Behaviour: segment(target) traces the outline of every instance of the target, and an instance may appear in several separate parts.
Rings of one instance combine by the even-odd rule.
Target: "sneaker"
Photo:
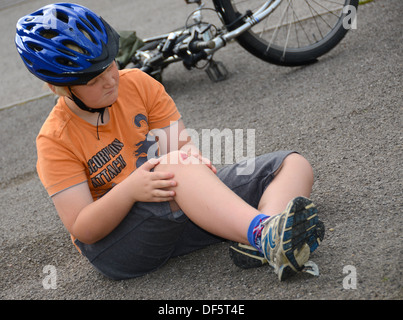
[[[243,269],[247,269],[260,267],[267,264],[268,262],[263,253],[257,249],[250,245],[229,241],[229,254],[231,259],[236,266]],[[315,232],[308,242],[310,249],[311,253],[314,252],[319,245],[324,239],[325,231],[324,223],[322,221],[318,220],[317,226]]]
[[[247,269],[260,267],[268,263],[267,259],[263,256],[265,255],[257,249],[250,245],[230,241],[229,252],[230,257],[235,265],[243,269]]]
[[[295,273],[303,270],[304,264],[308,261],[311,251],[315,250],[321,241],[317,236],[317,229],[318,221],[317,210],[311,200],[304,197],[297,197],[288,204],[286,210],[282,213],[272,217],[263,222],[264,226],[261,237],[262,241],[262,249],[265,257],[273,268],[279,279],[281,281],[286,279]]]

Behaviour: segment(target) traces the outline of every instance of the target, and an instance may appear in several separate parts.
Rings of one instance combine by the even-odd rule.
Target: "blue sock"
[[[260,251],[262,251],[261,240],[261,232],[263,228],[262,223],[262,222],[268,218],[270,217],[268,216],[263,214],[259,214],[252,220],[248,229],[247,237],[250,244],[254,247]]]

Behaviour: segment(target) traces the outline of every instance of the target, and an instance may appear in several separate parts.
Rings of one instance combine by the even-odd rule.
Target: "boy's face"
[[[88,82],[86,85],[82,85],[72,86],[71,88],[75,95],[85,103],[88,107],[96,109],[105,107],[109,106],[115,102],[118,96],[119,75],[117,67],[114,60],[109,67],[102,73]]]

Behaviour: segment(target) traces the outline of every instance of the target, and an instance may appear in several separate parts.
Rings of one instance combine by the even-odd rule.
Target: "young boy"
[[[119,36],[109,24],[87,8],[72,3],[51,4],[21,18],[17,24],[16,47],[29,71],[49,85],[50,89],[60,97],[44,124],[37,138],[37,171],[42,182],[53,201],[58,214],[80,252],[103,274],[113,279],[122,279],[140,276],[159,268],[169,259],[226,239],[233,241],[231,256],[236,264],[242,267],[251,267],[268,261],[281,280],[301,270],[323,237],[315,208],[309,198],[313,182],[312,166],[300,155],[289,150],[260,156],[253,160],[254,171],[247,175],[238,175],[239,168],[245,168],[245,163],[235,164],[217,171],[210,161],[202,157],[186,133],[185,126],[175,105],[161,84],[139,70],[118,70],[114,60],[119,50]]]

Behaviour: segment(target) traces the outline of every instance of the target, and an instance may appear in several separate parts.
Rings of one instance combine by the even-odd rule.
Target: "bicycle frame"
[[[212,40],[215,44],[215,47],[212,49],[206,49],[207,53],[211,54],[226,45],[226,43],[234,39],[244,32],[248,30],[268,17],[272,11],[274,11],[276,8],[283,0],[269,0],[259,9],[253,14],[246,18],[244,24],[229,32]],[[213,0],[217,13],[221,14],[223,9],[222,2],[227,0]]]
[[[210,55],[226,45],[230,41],[234,39],[244,32],[248,30],[252,27],[259,23],[269,16],[270,14],[283,0],[270,0],[265,3],[262,7],[253,14],[247,17],[244,23],[239,27],[231,31],[227,31],[227,32],[212,39],[210,41],[214,42],[214,48],[206,48],[205,50],[208,55]],[[143,39],[144,43],[148,43],[161,40],[166,39],[173,34],[179,35],[184,33],[184,30],[178,30],[178,31],[160,35],[149,38]],[[223,9],[222,2],[227,0],[213,0],[217,13],[220,15]],[[204,5],[200,0],[198,9],[192,14],[198,13],[201,17],[200,11]]]

